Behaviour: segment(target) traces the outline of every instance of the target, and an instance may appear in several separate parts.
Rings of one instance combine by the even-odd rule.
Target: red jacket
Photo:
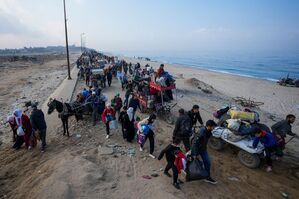
[[[118,96],[115,100],[115,109],[119,110],[120,108],[121,110],[122,104],[122,99],[119,97]]]
[[[102,120],[105,124],[107,122],[106,119],[107,116],[110,115],[115,118],[115,110],[112,108],[105,108],[102,114]]]
[[[26,148],[30,147],[28,146],[35,147],[36,145],[36,138],[34,136],[30,136],[32,135],[32,127],[29,117],[27,115],[23,114],[21,118],[22,126],[24,130],[25,135],[24,136],[24,140]]]
[[[179,175],[181,172],[181,170],[185,170],[184,160],[186,163],[186,156],[180,151],[176,154],[175,165],[177,168]]]
[[[32,131],[32,128],[30,120],[28,116],[24,114],[23,113],[21,118],[22,122],[22,126],[24,130],[25,135],[31,135]]]

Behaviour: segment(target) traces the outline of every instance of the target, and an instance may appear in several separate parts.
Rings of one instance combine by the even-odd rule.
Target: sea
[[[141,56],[149,58],[153,61],[156,61],[165,63],[182,65],[197,68],[223,73],[253,78],[269,80],[270,81],[277,81],[282,78],[288,77],[295,79],[299,79],[299,51],[284,53],[285,52],[274,53],[164,53],[166,54],[160,53],[155,55],[154,53],[149,53],[134,54],[135,58],[136,57]],[[132,56],[133,54],[131,53],[126,55]]]

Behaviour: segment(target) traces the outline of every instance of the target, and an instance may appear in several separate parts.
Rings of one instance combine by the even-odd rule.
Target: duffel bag
[[[208,177],[208,173],[207,172],[204,168],[203,164],[200,160],[194,159],[196,160],[189,161],[187,162],[186,173],[186,181],[199,180],[204,179]]]

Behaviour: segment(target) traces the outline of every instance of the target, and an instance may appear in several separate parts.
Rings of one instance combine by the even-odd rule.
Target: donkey
[[[56,109],[58,113],[58,117],[61,119],[63,126],[64,133],[63,134],[64,136],[67,132],[67,136],[69,137],[68,123],[68,118],[74,114],[77,121],[82,118],[82,114],[81,113],[77,111],[72,109],[70,104],[61,102],[55,99],[50,98],[50,99],[47,105],[48,105],[48,114],[50,114]]]

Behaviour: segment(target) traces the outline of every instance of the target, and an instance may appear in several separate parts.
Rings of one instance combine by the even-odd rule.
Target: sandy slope
[[[281,198],[280,191],[289,193],[290,198],[299,198],[298,185],[299,159],[293,148],[288,148],[287,154],[283,162],[275,162],[275,168],[273,173],[265,173],[263,164],[260,169],[251,170],[241,165],[236,158],[236,149],[227,147],[221,152],[210,151],[212,162],[212,174],[220,182],[216,187],[200,181],[185,183],[180,191],[174,189],[170,183],[171,179],[162,175],[160,168],[165,167],[165,161],[159,161],[148,158],[147,153],[138,151],[137,143],[129,144],[122,139],[120,131],[114,132],[112,138],[106,141],[104,125],[99,122],[96,127],[91,127],[91,120],[90,116],[85,116],[84,120],[77,123],[72,118],[71,138],[62,137],[62,127],[57,128],[56,132],[48,132],[49,146],[45,154],[40,154],[39,150],[29,151],[21,150],[16,152],[2,145],[0,153],[0,197],[13,198],[137,198]],[[179,102],[176,110],[180,107],[188,109],[195,103],[199,103],[202,110],[202,115],[205,121],[210,118],[213,111],[224,103],[230,103],[232,95],[241,95],[243,91],[230,93],[221,89],[222,84],[212,83],[219,78],[234,86],[236,77],[226,77],[221,74],[211,74],[209,81],[214,88],[213,94],[208,95],[204,93],[191,82],[192,77],[202,80],[209,74],[201,71],[166,66],[177,78]],[[156,137],[156,147],[155,154],[158,155],[159,151],[168,144],[171,138],[173,127],[159,120],[157,124]],[[105,89],[104,93],[110,97],[120,90],[120,85],[114,80],[112,87]],[[261,107],[261,119],[268,124],[274,123],[267,118],[268,113],[265,108]],[[144,175],[150,175],[154,173],[160,175],[149,180],[141,177]],[[135,149],[136,155],[132,157],[128,156],[128,149]],[[84,86],[83,82],[78,82],[77,91],[81,90]],[[296,103],[296,93],[289,92],[288,95],[293,96]],[[241,81],[247,81],[256,85],[256,80],[245,80]],[[277,117],[283,117],[285,113],[280,114],[277,110]],[[278,93],[285,92],[278,88]],[[147,115],[137,114],[143,118]],[[144,147],[148,150],[148,144]]]
[[[7,143],[11,141],[10,128],[8,124],[5,124],[7,116],[12,113],[15,108],[21,108],[24,106],[24,102],[32,100],[38,101],[41,105],[45,101],[50,94],[58,87],[67,74],[67,70],[65,55],[57,54],[59,55],[37,55],[38,61],[34,62],[30,61],[15,61],[17,62],[0,61],[0,129],[1,134],[0,135],[0,141]],[[77,57],[77,54],[71,54],[71,63],[73,63]]]

